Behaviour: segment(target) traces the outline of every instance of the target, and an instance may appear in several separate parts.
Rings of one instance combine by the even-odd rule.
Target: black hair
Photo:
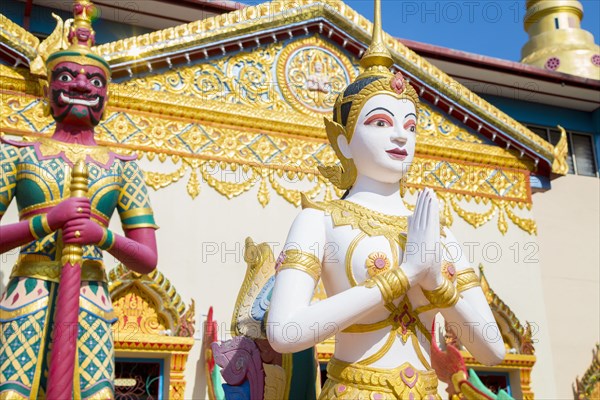
[[[343,93],[343,98],[350,96],[355,95],[359,93],[367,86],[373,82],[385,78],[382,76],[370,76],[365,78],[358,80],[352,83],[347,87]],[[340,124],[345,127],[347,123],[348,117],[352,106],[352,102],[342,104],[340,111],[341,115],[336,115],[336,111],[334,109],[334,120]]]

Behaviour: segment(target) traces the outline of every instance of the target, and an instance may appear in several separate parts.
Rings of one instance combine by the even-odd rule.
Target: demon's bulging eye
[[[100,88],[104,86],[104,82],[101,79],[97,78],[93,78],[91,81],[92,85],[98,88]]]
[[[58,76],[57,80],[61,82],[69,82],[73,80],[73,78],[70,73],[64,72]]]

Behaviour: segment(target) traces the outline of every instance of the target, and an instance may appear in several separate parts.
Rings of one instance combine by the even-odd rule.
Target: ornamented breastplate
[[[400,258],[399,249],[404,250],[408,225],[408,217],[398,216],[392,216],[377,212],[352,202],[341,200],[337,200],[326,202],[312,202],[303,197],[303,208],[314,208],[322,211],[331,218],[334,227],[349,226],[360,231],[350,244],[345,256],[345,271],[351,286],[356,286],[360,284],[354,275],[351,261],[352,255],[363,238],[379,236],[383,237],[389,242],[392,256],[390,261],[384,252],[374,252],[369,255],[365,263],[369,278],[400,265]],[[404,296],[398,304],[392,303],[384,305],[390,314],[387,318],[379,322],[364,324],[355,324],[345,329],[343,333],[360,333],[373,332],[388,327],[391,331],[387,340],[380,350],[371,356],[357,363],[363,365],[370,365],[382,358],[391,348],[397,337],[405,344],[410,339],[422,363],[428,368],[429,364],[421,352],[417,337],[419,333],[423,335],[430,341],[431,333],[424,327],[410,302],[408,296]]]
[[[89,195],[91,203],[91,218],[102,226],[107,227],[114,210],[118,211],[125,229],[132,229],[144,227],[156,227],[142,173],[134,161],[135,157],[118,155],[101,146],[83,146],[64,143],[44,138],[34,142],[15,142],[4,140],[0,145],[0,166],[2,173],[0,189],[0,216],[4,213],[13,197],[16,197],[20,220],[29,219],[36,215],[46,213],[61,201],[69,197],[69,183],[73,161],[79,158],[85,158],[89,171]],[[22,246],[18,263],[13,274],[20,268],[19,276],[28,275],[50,280],[58,280],[58,276],[53,277],[54,264],[60,260],[60,253],[62,246],[60,230],[51,234]],[[102,270],[102,252],[97,246],[84,246],[83,252],[84,266],[97,264]],[[103,277],[85,277],[81,279],[98,280]]]

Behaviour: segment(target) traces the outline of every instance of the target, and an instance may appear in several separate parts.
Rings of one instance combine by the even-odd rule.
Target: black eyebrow
[[[412,115],[413,116],[414,116],[416,120],[417,118],[417,117],[415,113],[410,113],[406,115],[405,118],[405,119]]]
[[[65,72],[65,71],[70,73],[72,76],[76,77],[79,73],[78,71],[74,71],[69,68],[65,66],[55,69],[52,74],[52,79],[55,79],[60,73]]]
[[[368,113],[365,115],[367,116],[375,111],[380,110],[386,111],[388,113],[393,117],[395,116],[392,112],[387,109],[383,107],[378,107],[372,110]]]
[[[93,77],[97,77],[102,80],[103,84],[106,84],[106,80],[102,74],[97,72],[95,73],[86,73],[86,75],[88,79],[92,79]]]

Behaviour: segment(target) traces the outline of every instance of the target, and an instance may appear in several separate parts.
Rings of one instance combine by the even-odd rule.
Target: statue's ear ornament
[[[347,190],[351,188],[355,181],[357,176],[357,170],[352,159],[346,158],[339,147],[338,140],[339,136],[347,137],[345,129],[342,125],[326,118],[324,118],[325,126],[328,138],[331,145],[340,161],[341,165],[322,165],[318,166],[319,172],[333,184],[333,185],[342,190]]]

